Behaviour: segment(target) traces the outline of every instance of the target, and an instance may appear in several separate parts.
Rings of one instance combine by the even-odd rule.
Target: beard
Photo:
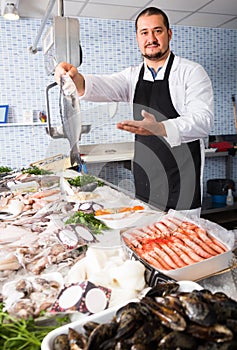
[[[147,59],[152,61],[153,59],[154,61],[161,58],[168,52],[169,48],[169,46],[165,51],[161,52],[162,51],[152,54],[142,54],[143,57]]]

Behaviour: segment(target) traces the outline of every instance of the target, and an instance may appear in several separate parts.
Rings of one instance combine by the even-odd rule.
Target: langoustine
[[[228,251],[227,247],[221,242],[211,235],[203,228],[192,222],[187,221],[183,221],[175,217],[163,217],[160,221],[144,227],[133,229],[123,233],[123,238],[126,244],[142,258],[156,268],[164,270],[170,270],[184,267],[203,260],[210,258]]]

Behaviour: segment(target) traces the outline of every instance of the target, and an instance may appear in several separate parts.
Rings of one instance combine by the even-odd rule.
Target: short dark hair
[[[135,27],[137,32],[137,23],[139,18],[146,15],[148,16],[155,15],[161,15],[163,18],[164,24],[168,31],[169,27],[169,21],[168,17],[165,12],[158,8],[154,7],[150,7],[146,8],[138,14],[138,15],[135,21]]]

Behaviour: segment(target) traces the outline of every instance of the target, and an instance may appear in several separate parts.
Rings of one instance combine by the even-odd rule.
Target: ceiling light
[[[3,17],[8,20],[18,20],[19,18],[18,10],[17,9],[15,4],[13,3],[7,2],[3,12]]]

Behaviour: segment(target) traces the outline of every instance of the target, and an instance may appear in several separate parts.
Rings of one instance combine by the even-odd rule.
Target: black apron
[[[199,208],[201,205],[201,162],[200,141],[198,140],[180,145],[172,148],[170,146],[163,137],[152,136],[135,135],[135,150],[133,166],[134,179],[135,183],[136,197],[147,203],[166,211],[170,209],[182,210]],[[144,64],[141,69],[135,91],[133,103],[133,114],[135,120],[142,120],[141,111],[143,109],[155,116],[157,121],[162,121],[173,118],[180,117],[173,105],[170,94],[168,79],[175,54],[171,53],[164,76],[164,80],[147,81],[143,80],[144,70]]]

